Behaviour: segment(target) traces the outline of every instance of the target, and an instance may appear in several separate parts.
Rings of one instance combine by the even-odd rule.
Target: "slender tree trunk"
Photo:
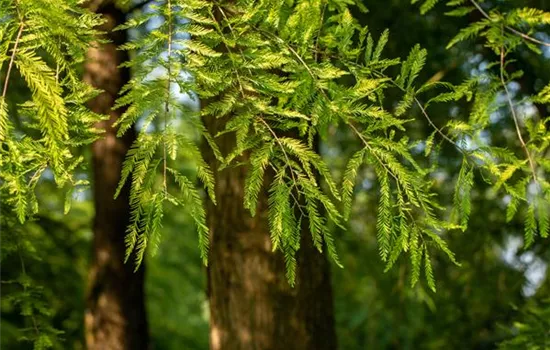
[[[105,91],[88,103],[93,112],[110,115],[109,119],[100,123],[97,127],[105,130],[104,137],[92,145],[95,215],[93,226],[93,253],[88,282],[87,309],[85,315],[86,341],[88,350],[99,350],[148,349],[148,329],[144,299],[144,266],[134,273],[132,264],[123,264],[125,249],[124,238],[129,219],[129,187],[125,188],[117,199],[112,199],[120,177],[123,160],[136,136],[133,129],[127,132],[123,138],[117,138],[113,124],[123,111],[111,110],[122,86],[129,81],[129,70],[119,68],[120,64],[128,59],[126,52],[118,51],[117,47],[127,41],[127,33],[123,31],[112,32],[114,27],[124,22],[126,16],[109,1],[91,1],[87,5],[93,10],[103,15],[107,21],[102,28],[110,42],[101,44],[97,47],[89,49],[87,62],[85,66],[85,80],[94,86]]]
[[[210,350],[217,350],[330,350],[336,349],[330,267],[326,258],[315,249],[305,225],[303,230],[301,247],[298,253],[297,283],[294,288],[290,287],[285,276],[285,265],[280,252],[273,253],[269,233],[267,217],[267,180],[264,186],[256,216],[252,217],[243,207],[244,184],[247,169],[243,167],[230,167],[218,172],[219,165],[209,151],[204,151],[215,173],[217,205],[207,204],[208,220],[211,238],[208,273],[208,290],[210,306]],[[223,154],[232,149],[234,136],[222,136],[218,141]],[[222,126],[223,120],[206,120],[207,128],[215,134]]]

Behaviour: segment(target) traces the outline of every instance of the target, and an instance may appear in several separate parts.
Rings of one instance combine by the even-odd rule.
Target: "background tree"
[[[135,140],[135,134],[132,128],[121,138],[117,138],[114,125],[124,110],[115,107],[115,102],[121,91],[122,87],[130,81],[130,70],[122,65],[128,61],[128,54],[118,49],[128,41],[126,30],[114,31],[115,27],[126,22],[126,14],[112,1],[89,1],[86,6],[104,19],[104,24],[98,29],[106,34],[99,45],[89,49],[84,67],[84,81],[103,92],[88,102],[91,111],[109,117],[96,126],[106,132],[92,146],[93,191],[95,214],[93,225],[94,232],[91,264],[88,278],[87,305],[85,319],[87,349],[148,349],[148,327],[145,307],[144,282],[144,266],[136,270],[130,264],[124,264],[125,251],[124,236],[130,219],[129,188],[125,187],[117,199],[113,198],[120,179],[124,157]]]
[[[70,336],[69,343],[78,347],[81,330],[80,324],[82,288],[77,279],[71,280],[83,269],[83,262],[77,252],[82,239],[82,228],[68,217],[63,226],[55,210],[68,211],[73,193],[78,193],[87,182],[82,176],[80,166],[83,160],[79,147],[97,139],[100,133],[92,126],[104,117],[88,110],[83,104],[97,93],[94,89],[82,83],[79,73],[87,50],[97,33],[92,29],[102,21],[99,17],[85,11],[73,0],[60,3],[53,1],[1,1],[0,6],[0,70],[2,74],[2,94],[0,98],[0,193],[2,200],[0,222],[2,233],[2,292],[3,331],[2,346],[22,348],[34,346],[34,348],[64,347],[59,334]],[[46,259],[47,263],[41,262],[44,254],[71,258],[71,268],[54,259]],[[65,303],[57,298],[67,292],[75,295]],[[69,200],[56,201],[59,194]],[[39,218],[35,221],[26,221],[30,217]],[[65,237],[71,230],[75,236]],[[48,284],[55,279],[59,284]]]

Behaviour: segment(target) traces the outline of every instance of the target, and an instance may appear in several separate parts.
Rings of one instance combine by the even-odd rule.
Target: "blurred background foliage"
[[[497,349],[500,343],[501,349],[550,349],[550,336],[543,340],[539,335],[550,330],[550,280],[547,273],[550,252],[548,240],[539,240],[528,250],[523,250],[523,219],[520,214],[510,224],[505,221],[505,198],[496,196],[478,175],[475,179],[470,227],[463,233],[454,233],[446,238],[462,265],[454,266],[441,256],[432,256],[438,291],[434,294],[421,284],[411,290],[407,279],[406,264],[399,264],[386,274],[377,252],[375,228],[377,200],[372,174],[367,168],[362,175],[363,182],[356,190],[353,218],[348,230],[334,229],[344,269],[332,269],[339,345],[341,349]],[[61,332],[62,343],[53,345],[60,349],[82,349],[85,284],[90,250],[93,208],[89,192],[77,194],[69,213],[63,216],[64,196],[46,176],[37,188],[41,211],[36,219],[21,226],[7,224],[12,218],[2,215],[1,276],[2,287],[0,348],[5,349],[26,349],[19,341],[37,332]],[[146,292],[152,349],[208,349],[208,314],[204,268],[200,262],[196,235],[191,221],[180,209],[172,208],[165,215],[162,241],[157,256],[148,258]],[[365,1],[370,12],[356,14],[362,24],[367,24],[371,32],[379,35],[387,27],[391,31],[386,56],[405,58],[413,44],[420,43],[429,53],[426,67],[420,80],[443,80],[457,83],[488,68],[487,62],[494,60],[493,53],[475,42],[466,42],[446,51],[445,45],[466,22],[479,19],[477,13],[459,19],[443,16],[445,8],[443,1],[424,17],[409,0]],[[525,75],[514,84],[513,91],[517,100],[540,89],[550,78],[550,49],[540,56],[526,50],[515,57],[514,69],[522,69]],[[460,160],[456,150],[447,144],[439,144],[439,159],[430,159],[442,169],[435,175],[443,203],[451,204],[453,189],[452,185]],[[343,161],[357,146],[349,135],[335,127],[322,149],[336,174],[344,167]],[[513,149],[518,147],[511,119],[506,110],[495,110],[487,140],[506,144]],[[428,112],[436,125],[444,125],[449,118],[464,118],[470,106],[464,104],[431,106]],[[410,138],[425,139],[433,132],[417,110],[412,112],[416,121]],[[526,6],[549,10],[549,0],[517,0],[498,5],[514,7]],[[548,117],[549,106],[529,105],[531,112]],[[17,98],[18,92],[14,85],[9,98]],[[89,159],[88,150],[83,149],[81,153]],[[395,103],[388,95],[387,104]],[[548,41],[550,37],[539,34]]]

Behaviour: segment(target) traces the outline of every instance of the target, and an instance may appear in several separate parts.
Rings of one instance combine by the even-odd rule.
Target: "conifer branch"
[[[428,114],[423,105],[418,99],[419,98],[415,97],[414,100],[423,115],[428,122],[437,133],[445,140],[457,148],[461,153],[466,154],[466,151],[455,142],[451,139],[437,126],[435,124]]]
[[[428,114],[426,110],[420,101],[415,95],[414,100],[421,112],[421,113],[425,118],[433,129],[446,141],[457,148],[460,152],[466,155],[466,151],[461,147],[454,141],[447,136],[433,121]],[[392,78],[388,76],[382,72],[374,70],[379,76],[383,78],[388,79],[392,84],[403,92],[406,92],[404,88],[403,88]]]
[[[504,26],[504,28],[517,35],[524,39],[540,45],[550,47],[550,43],[539,40],[533,37],[521,32],[510,26]],[[494,21],[486,11],[474,0],[469,0],[483,16],[487,19],[493,22],[495,22]]]
[[[290,168],[290,172],[292,177],[293,183],[295,184],[297,183],[295,178],[293,169],[290,166],[291,162],[285,149],[278,137],[274,131],[265,120],[262,116],[257,116],[258,119],[266,128],[272,135],[274,139],[279,146]],[[238,81],[240,91],[242,99],[246,99],[239,72],[237,68],[233,59],[231,59],[231,62]],[[227,22],[228,26],[233,37],[236,41],[236,36],[228,18],[225,13],[225,12],[221,6],[217,5],[218,9]],[[230,54],[231,52],[230,48],[226,44],[225,47]],[[223,35],[221,29],[216,26],[220,35]],[[291,193],[297,204],[299,204],[298,200],[294,196],[292,192]],[[244,57],[244,54],[239,47],[240,54]],[[213,20],[217,22],[213,14],[211,14]],[[249,71],[252,75],[252,72],[249,68]]]
[[[231,63],[233,67],[233,70],[236,76],[242,98],[245,99],[246,97],[240,75],[234,60],[232,56],[232,52],[228,45],[224,42],[224,47],[231,56]],[[230,23],[223,9],[220,5],[216,5],[218,9],[227,22],[231,33],[236,41],[236,36]],[[221,37],[223,37],[223,32],[219,26],[219,24],[217,20],[212,12],[210,12],[211,17],[215,24],[216,29]],[[243,50],[239,48],[242,56],[244,56]]]
[[[284,147],[278,137],[274,131],[261,115],[257,117],[257,118],[266,128],[273,137],[276,142],[281,150],[284,156],[289,168],[293,184],[293,186],[296,186],[297,180],[295,177],[294,171],[292,168],[290,159]],[[238,70],[233,59],[231,59],[232,66],[236,76],[242,98],[246,99],[240,75]],[[220,5],[216,5],[218,9],[226,21],[229,29],[235,41],[237,38],[228,18],[223,9]],[[302,210],[300,202],[296,197],[292,191],[290,191],[290,194],[294,200],[296,205],[299,209],[302,215],[305,217],[305,214]],[[223,33],[217,24],[216,27],[221,36]],[[239,46],[240,55],[244,57],[244,53]],[[225,47],[230,54],[231,50],[226,44]],[[217,23],[217,22],[213,14],[211,14],[212,19]],[[248,70],[252,76],[252,72],[249,67]]]
[[[348,125],[359,138],[363,143],[369,150],[372,155],[376,158],[378,162],[386,171],[386,172],[392,176],[398,185],[399,185],[400,180],[396,174],[392,171],[388,167],[383,161],[376,153],[362,134],[353,124],[351,121],[346,121],[346,125]],[[276,39],[279,43],[283,44],[298,60],[304,67],[313,80],[317,81],[317,78],[306,62],[303,59],[288,43],[281,38],[265,31],[260,31],[271,36]],[[426,214],[432,210],[426,206],[426,202],[417,194],[421,207],[425,210]],[[329,102],[331,101],[325,91],[317,87],[316,90],[320,92],[323,97]],[[421,105],[421,108],[427,117],[427,115],[425,110]],[[452,144],[456,144],[450,139],[449,140]],[[407,197],[411,197],[410,195],[406,193]],[[417,192],[416,187],[413,191]],[[414,200],[414,198],[410,198],[410,200]],[[397,84],[394,80],[394,84],[398,85]],[[461,148],[457,146],[460,151]],[[431,120],[429,117],[428,115],[428,119]]]
[[[534,182],[538,184],[535,165],[525,142],[522,136],[517,115],[513,104],[511,95],[510,95],[504,75],[504,60],[505,56],[504,49],[504,43],[500,50],[500,80],[505,92],[506,98],[508,104],[514,121],[515,129],[522,147],[528,159],[529,164],[531,169]]]
[[[448,142],[455,147],[462,153],[465,155],[468,153],[454,141],[447,136],[433,121],[427,112],[422,103],[417,97],[414,97],[414,100],[423,115],[430,125],[444,140]],[[374,69],[372,70],[381,78],[387,79],[390,83],[403,92],[407,91],[397,83],[394,78],[391,77],[378,70]],[[337,56],[332,58],[337,58],[346,63],[354,66],[359,67],[356,63],[350,62],[339,56]],[[318,51],[316,49],[315,54],[317,55]]]
[[[462,153],[466,156],[466,151],[455,142],[451,139],[438,127],[437,127],[428,114],[426,110],[422,104],[417,97],[414,97],[414,100],[423,115],[438,134],[439,134],[448,142],[454,146]],[[280,42],[284,43],[291,53],[293,53],[304,66],[313,79],[315,79],[313,73],[307,64],[293,48],[285,42],[280,38],[278,38]],[[376,70],[372,70],[375,72],[382,78],[388,79],[394,86],[405,92],[405,89],[400,86],[395,80],[382,72]],[[328,98],[325,93],[322,89],[321,92],[324,96]],[[346,63],[356,65],[350,61]],[[317,50],[314,52],[317,54]],[[339,58],[343,60],[340,56]]]
[[[365,146],[376,159],[380,165],[384,168],[387,173],[391,175],[394,179],[398,188],[399,192],[401,192],[400,180],[396,174],[390,169],[388,167],[378,155],[374,151],[372,147],[361,132],[350,122],[346,124],[350,127],[363,143]],[[423,200],[420,201],[423,210],[430,211],[425,205]],[[406,193],[404,194],[409,197],[411,197]]]
[[[295,195],[293,191],[290,191],[290,195],[293,199],[294,200],[294,204],[298,209],[303,218],[308,216],[304,213],[302,206],[303,206]],[[280,170],[271,163],[269,165],[276,175],[276,173]],[[293,176],[289,179],[293,182],[293,186],[296,187],[296,182]],[[285,165],[285,167],[289,166],[290,168],[290,165]],[[292,175],[292,169],[290,169],[291,173]],[[299,192],[298,188],[296,192]]]
[[[287,162],[287,164],[289,168],[293,183],[293,186],[296,186],[297,182],[292,168],[290,159],[284,147],[278,137],[274,131],[264,119],[260,116],[258,116],[258,118],[265,126],[272,135],[279,146]],[[291,190],[290,194],[293,198],[294,199],[297,206],[300,207],[300,202],[299,201],[295,196],[293,192]],[[301,207],[300,209],[302,212]],[[302,214],[304,214],[303,211]]]
[[[350,122],[351,123],[347,123],[347,124],[362,142],[369,150],[375,157],[381,166],[385,169],[387,173],[391,175],[398,184],[400,182],[399,181],[397,177],[376,154],[374,153],[372,148],[361,132]]]
[[[360,139],[363,143],[371,152],[377,159],[378,161],[395,180],[399,182],[397,177],[373,151],[372,153],[372,148],[364,137],[358,129],[349,121],[345,123],[347,124],[354,132]],[[288,50],[294,55],[305,68],[312,79],[316,80],[316,77],[305,61],[303,59],[296,51],[281,38],[276,36],[272,36],[281,43],[285,45]],[[326,101],[330,102],[330,99],[322,89],[316,89],[328,100]],[[270,32],[266,34],[271,34]]]

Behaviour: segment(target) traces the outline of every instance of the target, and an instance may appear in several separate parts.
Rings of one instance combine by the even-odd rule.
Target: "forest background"
[[[431,290],[429,281],[423,281],[411,288],[408,263],[400,260],[388,272],[380,258],[377,231],[379,188],[372,170],[362,169],[355,191],[351,220],[342,227],[330,227],[343,269],[331,263],[330,272],[334,303],[335,325],[339,349],[498,349],[550,349],[550,280],[547,268],[550,258],[549,240],[538,237],[526,247],[524,243],[527,209],[508,219],[505,210],[510,199],[498,192],[478,173],[472,178],[471,213],[467,229],[451,231],[444,238],[461,266],[453,264],[444,253],[431,256],[437,292]],[[45,174],[36,184],[36,196],[40,204],[37,214],[23,224],[6,223],[16,215],[6,209],[9,205],[2,196],[2,255],[1,348],[6,349],[44,348],[83,349],[86,343],[85,316],[89,291],[90,266],[94,253],[94,192],[90,188],[73,195],[70,210],[65,214],[66,196],[56,185],[52,175]],[[202,263],[194,219],[178,207],[166,207],[162,223],[162,238],[155,256],[148,256],[140,274],[144,273],[144,302],[152,349],[209,349],[209,309],[205,268]],[[473,9],[463,16],[445,16],[450,9],[442,2],[430,1],[389,0],[364,2],[367,10],[352,6],[355,17],[377,39],[389,28],[390,37],[384,49],[384,56],[406,60],[416,43],[427,50],[426,64],[416,80],[423,82],[447,81],[457,85],[500,67],[490,64],[500,58],[485,42],[485,38],[476,37],[446,48],[451,39],[464,28],[483,19],[484,12]],[[523,75],[512,77],[506,84],[524,129],[530,118],[548,122],[550,99],[532,102],[526,97],[538,95],[550,80],[550,46],[529,43],[539,48],[538,54],[526,45],[517,47],[509,64],[510,72],[523,71]],[[456,179],[462,160],[455,147],[441,138],[424,118],[421,106],[412,106],[408,116],[415,119],[406,134],[417,140],[431,140],[438,152],[434,188],[444,206],[452,206]],[[486,102],[493,106],[488,124],[476,142],[504,145],[521,153],[514,122],[503,91],[499,88],[495,100]],[[340,178],[357,141],[351,133],[329,127],[329,137],[321,142],[320,151],[336,177]],[[458,120],[471,112],[471,102],[460,101],[430,106],[429,114],[434,125],[446,125],[451,118]],[[518,8],[529,7],[544,10],[550,9],[548,0],[479,1],[484,10],[506,12]],[[5,99],[13,104],[23,102],[29,93],[20,76],[15,72]],[[151,3],[121,3],[117,12],[130,19],[152,12]],[[127,41],[142,37],[162,26],[164,16],[155,15],[142,28],[129,30]],[[88,166],[78,171],[78,178],[93,181],[94,161],[92,147],[80,147],[77,152],[84,157]],[[546,14],[528,33],[541,42],[550,42],[550,15]],[[386,104],[395,106],[403,97],[398,90],[385,95]],[[196,110],[198,104],[186,95],[176,95],[180,103]],[[196,169],[193,164],[180,163],[180,171],[194,178]],[[7,62],[0,73],[0,81],[5,82]],[[3,38],[1,45],[10,49],[13,42]],[[7,8],[11,0],[1,0],[0,7]],[[417,147],[417,153],[424,153],[425,143]],[[163,75],[166,71],[159,69],[152,74]]]

